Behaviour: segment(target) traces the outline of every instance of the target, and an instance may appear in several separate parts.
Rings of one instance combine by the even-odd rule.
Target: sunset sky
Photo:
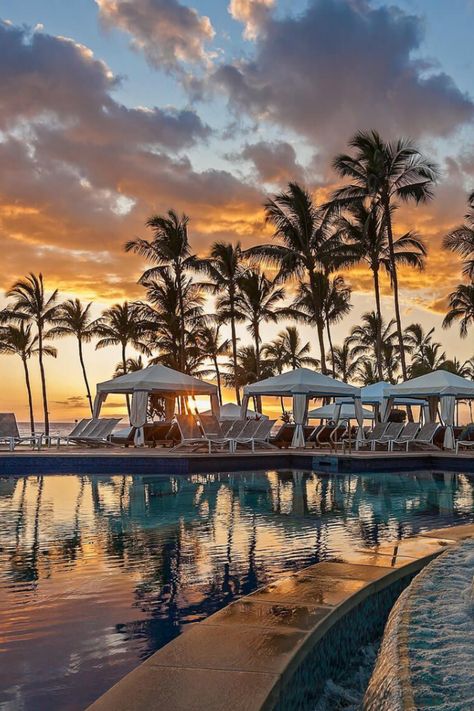
[[[60,288],[62,296],[94,301],[94,314],[114,302],[143,295],[136,282],[142,266],[139,258],[123,252],[123,242],[137,235],[146,236],[145,221],[149,213],[172,209],[189,214],[192,249],[202,255],[214,239],[241,240],[245,247],[271,238],[263,222],[262,201],[292,179],[306,184],[319,200],[325,199],[337,182],[329,163],[357,129],[377,128],[385,137],[410,136],[442,169],[433,203],[396,212],[396,232],[417,229],[429,245],[427,271],[401,273],[404,324],[419,320],[427,329],[433,325],[449,356],[465,359],[474,355],[473,339],[459,340],[458,329],[440,330],[446,296],[461,279],[458,259],[440,249],[441,237],[464,217],[467,192],[474,189],[474,0],[397,0],[392,3],[369,0],[40,0],[0,0],[0,274],[2,291],[27,271],[42,272],[50,288]],[[59,359],[47,363],[52,420],[69,419],[84,413],[82,381],[73,340],[59,341]],[[0,358],[0,411],[15,411],[20,420],[27,416],[22,371],[13,357]],[[354,288],[352,314],[335,329],[335,341],[340,343],[362,312],[374,308],[370,275],[360,267],[346,276]],[[90,347],[85,351],[92,384],[110,377],[120,354],[112,348],[97,353]],[[385,284],[384,308],[387,319],[393,316],[391,296]],[[34,369],[37,417],[40,412],[36,363]],[[317,356],[316,336],[307,328],[302,335],[312,342]],[[264,339],[275,335],[275,325],[264,327]]]

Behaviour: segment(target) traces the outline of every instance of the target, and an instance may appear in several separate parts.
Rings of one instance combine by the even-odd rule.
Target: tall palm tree
[[[460,335],[463,339],[468,335],[468,331],[470,326],[474,325],[474,282],[467,284],[459,284],[454,291],[449,296],[449,310],[444,319],[442,324],[443,328],[449,328],[455,321],[459,322],[460,328]]]
[[[45,293],[43,277],[41,273],[37,275],[30,273],[26,278],[18,280],[7,292],[7,297],[13,298],[13,309],[7,309],[9,316],[12,320],[31,322],[35,324],[37,332],[37,340],[38,356],[42,389],[45,434],[49,436],[49,418],[46,379],[44,364],[45,347],[44,341],[48,334],[45,330],[50,324],[54,324],[58,311],[57,299],[59,294],[57,289],[48,295]]]
[[[233,360],[227,364],[227,371],[224,375],[224,381],[228,387],[239,387],[239,389],[248,384],[254,383],[260,379],[270,377],[275,374],[273,367],[272,361],[261,356],[257,367],[257,359],[256,350],[254,345],[239,347],[237,354],[237,384],[236,381]]]
[[[343,215],[337,222],[338,228],[343,236],[352,247],[359,260],[366,263],[373,275],[376,311],[380,325],[382,322],[381,296],[380,289],[380,269],[383,269],[391,278],[391,268],[390,251],[385,222],[385,214],[379,205],[367,206],[361,199],[348,206],[347,215]],[[419,269],[423,268],[426,255],[426,248],[421,238],[415,233],[411,231],[395,239],[393,245],[393,256],[397,267],[404,265]],[[382,344],[380,330],[377,334],[376,348],[378,377],[382,381]]]
[[[382,345],[382,372],[384,377],[389,374],[384,372],[384,367],[388,357],[389,366],[393,350],[394,343],[397,337],[396,329],[394,330],[395,321],[393,319],[386,323],[382,320],[380,324],[376,312],[372,311],[362,315],[360,324],[354,327],[347,339],[348,344],[351,348],[351,356],[354,358],[362,357],[367,358],[371,361],[376,362],[376,344],[377,334],[380,330]]]
[[[361,358],[353,358],[351,342],[349,338],[345,338],[341,346],[334,346],[332,350],[332,368],[334,376],[338,377],[344,382],[348,382],[356,378],[359,372],[359,369]]]
[[[278,280],[297,279],[305,283],[315,310],[321,309],[320,294],[321,274],[326,275],[337,268],[353,263],[353,256],[341,241],[339,233],[333,231],[330,223],[321,209],[316,208],[309,193],[296,183],[290,183],[286,192],[279,193],[265,203],[266,221],[274,226],[274,237],[280,240],[278,244],[259,245],[247,251],[251,254],[279,267]],[[317,323],[321,357],[321,369],[323,373],[327,372],[324,341],[324,332]]]
[[[434,332],[434,327],[427,332],[426,333],[421,324],[417,323],[413,323],[406,327],[404,331],[404,344],[406,352],[410,354],[412,359],[416,358],[418,362],[423,361],[427,348],[432,345],[432,339]]]
[[[417,353],[413,356],[410,368],[410,377],[418,377],[420,376],[442,368],[446,360],[446,356],[445,351],[441,352],[442,347],[441,343],[433,342],[435,343],[428,343],[421,353]]]
[[[319,360],[310,356],[310,342],[302,343],[296,326],[288,326],[278,334],[277,338],[269,344],[266,344],[262,349],[264,356],[275,362],[275,369],[281,372],[284,366],[289,366],[294,370],[303,366],[309,365],[315,367],[319,367]]]
[[[455,358],[446,360],[441,364],[440,368],[465,378],[472,378],[474,373],[472,360],[467,360],[463,362],[459,361],[455,356]]]
[[[469,279],[474,280],[474,191],[468,196],[468,211],[465,216],[465,223],[457,227],[446,236],[443,241],[443,246],[459,254],[463,259],[463,273]]]
[[[136,304],[126,301],[122,304],[116,304],[105,310],[102,314],[94,323],[94,328],[99,339],[96,344],[96,350],[111,346],[121,346],[121,360],[124,374],[128,373],[127,366],[127,357],[126,350],[129,345],[141,353],[150,355],[150,349],[146,342],[147,324],[141,317],[139,310]]]
[[[339,275],[327,280],[327,292],[323,304],[324,309],[327,333],[331,356],[331,360],[334,361],[334,349],[331,334],[331,325],[339,322],[349,313],[352,308],[350,301],[351,295],[351,289],[346,283],[343,277]]]
[[[280,316],[277,306],[284,298],[285,293],[283,288],[276,286],[274,282],[267,278],[265,273],[253,269],[246,271],[239,280],[239,292],[237,298],[238,308],[249,322],[248,329],[253,336],[255,349],[257,375],[259,380],[261,373],[261,355],[260,350],[261,342],[260,327],[262,323],[269,321],[277,322]]]
[[[235,372],[237,368],[237,341],[236,324],[244,319],[244,315],[239,311],[237,297],[239,289],[239,281],[245,270],[243,263],[246,255],[239,241],[235,244],[223,242],[215,242],[211,247],[209,257],[196,260],[194,267],[206,275],[209,281],[202,283],[201,287],[211,294],[217,297],[216,304],[216,310],[220,323],[230,323],[232,350],[232,358]],[[240,404],[240,390],[235,377],[235,388],[237,403]]]
[[[50,335],[54,337],[75,336],[77,341],[79,360],[82,372],[91,414],[93,413],[93,407],[92,398],[85,365],[83,351],[83,344],[91,342],[92,338],[97,334],[96,327],[90,316],[91,302],[85,306],[77,298],[67,300],[59,306],[56,324],[50,331]]]
[[[188,236],[188,228],[189,218],[185,215],[180,216],[173,210],[169,210],[166,216],[155,214],[146,221],[146,226],[152,230],[153,237],[151,241],[139,238],[126,242],[125,251],[136,253],[144,257],[154,265],[143,273],[138,282],[144,284],[152,280],[162,277],[164,272],[172,272],[175,278],[178,297],[178,315],[180,323],[179,344],[179,356],[180,371],[185,369],[185,327],[183,281],[186,271],[194,265],[196,258],[191,254]]]
[[[213,371],[216,377],[218,390],[219,401],[222,406],[222,391],[221,374],[219,364],[219,358],[229,355],[230,349],[230,340],[221,340],[219,323],[210,325],[205,324],[200,329],[198,335],[198,342],[201,353],[213,363]],[[203,376],[208,374],[203,372]]]
[[[0,353],[20,356],[23,367],[28,400],[31,434],[35,434],[35,425],[32,394],[30,377],[28,365],[28,360],[39,353],[38,342],[38,336],[33,336],[32,332],[33,324],[26,324],[20,321],[19,325],[10,324],[0,328]],[[48,355],[56,357],[56,350],[51,345],[43,344],[43,355]]]
[[[392,214],[397,200],[419,202],[424,202],[432,198],[432,188],[437,179],[438,173],[436,166],[424,158],[418,148],[407,139],[399,139],[393,142],[385,142],[376,131],[356,133],[348,145],[355,150],[354,155],[340,154],[334,160],[333,165],[340,176],[349,178],[352,182],[336,190],[332,198],[332,209],[346,207],[357,201],[368,199],[373,207],[378,206],[383,210],[385,228],[387,235],[390,264],[390,273],[393,290],[398,341],[403,377],[407,378],[407,369],[404,348],[399,299],[397,265],[395,256]]]

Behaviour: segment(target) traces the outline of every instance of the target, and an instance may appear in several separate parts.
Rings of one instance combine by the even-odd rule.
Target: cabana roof
[[[353,402],[337,402],[316,408],[308,412],[308,419],[337,419],[341,420],[356,419],[355,407]],[[364,408],[362,410],[364,420],[365,419],[374,420],[374,415],[372,411]],[[340,407],[339,415],[338,413],[339,405]]]
[[[235,403],[230,402],[224,404],[220,406],[220,411],[219,418],[222,422],[222,420],[230,420],[239,419],[241,414],[241,407]],[[251,408],[248,407],[246,415],[248,419],[263,418],[268,419],[267,416],[255,411]],[[211,410],[209,410],[201,414],[207,415],[211,414]]]
[[[244,395],[252,396],[257,395],[282,397],[303,394],[309,397],[331,397],[344,396],[353,398],[360,397],[360,389],[307,368],[298,368],[298,369],[265,379],[253,384],[245,386]]]
[[[453,396],[457,398],[474,398],[474,381],[462,377],[445,370],[437,370],[427,374],[411,379],[397,385],[390,387],[387,393],[390,397],[396,398],[400,396],[405,396],[417,398],[424,398],[448,396]]]
[[[365,386],[361,388],[361,400],[363,404],[376,405],[381,405],[385,398],[389,397],[389,392],[394,386],[390,383],[386,381],[378,381],[378,382]],[[422,400],[417,400],[417,399],[405,396],[395,397],[394,405],[404,405],[421,406],[424,404]]]
[[[136,392],[144,392],[157,394],[184,395],[217,395],[217,386],[186,374],[161,365],[153,365],[138,371],[132,372],[116,378],[97,384],[97,394],[112,394],[117,393],[128,394]]]

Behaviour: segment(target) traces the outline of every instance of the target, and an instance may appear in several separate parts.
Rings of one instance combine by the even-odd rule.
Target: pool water
[[[361,474],[335,475],[298,471],[265,472],[162,477],[61,475],[0,479],[0,708],[4,711],[65,711],[84,708],[132,668],[181,632],[186,624],[199,621],[236,598],[291,571],[326,559],[341,558],[350,551],[405,537],[432,528],[474,520],[474,480],[463,474],[422,472],[395,474]]]

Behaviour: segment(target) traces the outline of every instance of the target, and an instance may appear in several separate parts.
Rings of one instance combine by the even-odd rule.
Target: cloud
[[[96,60],[90,50],[70,40],[0,24],[0,129],[3,133],[0,142],[0,237],[2,244],[1,286],[6,288],[15,277],[29,270],[42,270],[52,284],[64,290],[111,299],[137,296],[139,292],[135,282],[140,266],[138,257],[123,254],[123,243],[135,235],[145,235],[144,225],[149,213],[166,211],[171,206],[192,215],[191,235],[197,249],[203,251],[211,235],[217,239],[240,235],[249,241],[260,227],[262,194],[224,170],[197,171],[181,150],[208,138],[209,130],[191,110],[131,108],[118,103],[111,95],[118,82],[104,63]]]
[[[281,185],[287,184],[290,181],[304,182],[304,170],[297,160],[295,150],[289,143],[282,141],[268,142],[264,140],[254,144],[246,144],[240,154],[242,158],[251,162],[255,168],[256,172],[256,177],[260,182]]]
[[[231,16],[236,20],[244,24],[244,38],[254,41],[266,26],[271,16],[272,10],[275,4],[275,0],[231,0],[228,8]]]
[[[149,64],[171,72],[181,69],[183,63],[207,65],[213,56],[205,46],[213,39],[215,32],[208,17],[199,15],[195,9],[183,5],[177,0],[96,0],[102,22],[107,27],[116,27],[131,36],[131,45],[135,50],[143,52]]]
[[[461,92],[451,77],[432,64],[417,58],[423,35],[423,22],[418,16],[408,14],[393,6],[373,7],[369,1],[311,0],[304,12],[296,16],[277,17],[267,13],[265,20],[265,31],[256,39],[254,56],[220,65],[211,76],[208,86],[217,86],[227,94],[231,107],[241,115],[243,111],[254,120],[272,123],[292,130],[308,139],[328,156],[340,148],[357,129],[371,127],[377,128],[387,137],[405,133],[415,138],[422,136],[446,136],[474,117],[474,105],[471,98]]]

